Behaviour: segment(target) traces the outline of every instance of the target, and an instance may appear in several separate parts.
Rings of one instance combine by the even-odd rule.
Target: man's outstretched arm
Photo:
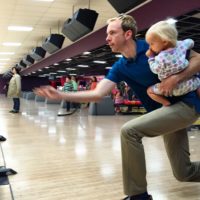
[[[34,93],[39,96],[41,96],[52,99],[61,99],[73,102],[96,102],[100,100],[105,96],[108,95],[115,86],[115,83],[107,79],[104,79],[98,83],[96,88],[93,90],[80,91],[76,92],[71,92],[65,93],[61,91],[59,91],[54,88],[50,86],[43,86],[34,89]]]

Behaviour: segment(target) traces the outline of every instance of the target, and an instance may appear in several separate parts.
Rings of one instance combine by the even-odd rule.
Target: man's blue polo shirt
[[[106,79],[108,79],[116,83],[119,83],[120,81],[124,81],[131,87],[143,104],[143,105],[147,111],[152,111],[162,106],[158,103],[152,100],[147,94],[147,88],[152,85],[156,83],[160,82],[156,74],[152,73],[149,67],[148,60],[148,59],[145,54],[148,48],[148,44],[143,40],[138,40],[136,41],[137,51],[136,49],[137,54],[135,58],[133,59],[128,59],[124,57],[121,58],[114,64],[106,77]],[[200,100],[197,95],[196,92],[191,92],[187,94],[182,96],[168,98],[172,104],[178,102],[178,101],[182,101],[190,105],[194,105],[198,113],[199,112],[200,114]]]

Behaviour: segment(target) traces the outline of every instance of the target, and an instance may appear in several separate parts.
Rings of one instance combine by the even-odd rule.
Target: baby
[[[150,67],[153,73],[158,74],[158,77],[161,81],[169,76],[180,72],[186,68],[189,64],[189,63],[186,57],[187,51],[193,48],[194,44],[193,40],[189,39],[186,39],[182,41],[177,41],[178,34],[176,29],[175,24],[170,23],[166,20],[167,21],[161,21],[151,26],[148,30],[146,34],[146,40],[149,45],[149,49],[146,53],[146,55],[149,59],[148,60]],[[195,75],[190,79],[186,81],[182,82],[172,91],[172,95],[177,96],[183,95],[189,92],[197,90],[198,95],[200,96],[200,75]],[[170,104],[169,100],[163,95],[159,88],[160,83],[158,83],[148,88],[147,93],[152,99],[165,106],[169,106]]]

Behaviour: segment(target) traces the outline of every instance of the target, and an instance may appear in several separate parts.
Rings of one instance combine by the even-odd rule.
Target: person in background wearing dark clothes
[[[9,82],[8,91],[7,95],[8,97],[13,99],[13,109],[9,112],[14,113],[19,113],[20,107],[20,103],[21,87],[21,76],[19,74],[19,70],[20,72],[19,68],[13,67],[12,70],[13,75],[10,81]]]
[[[106,39],[113,52],[120,53],[124,56],[113,64],[112,68],[104,79],[100,81],[94,90],[86,91],[82,91],[74,93],[62,93],[49,86],[45,86],[35,89],[35,94],[45,97],[55,99],[64,99],[70,101],[85,102],[98,101],[111,92],[115,85],[121,81],[125,81],[133,90],[144,106],[148,113],[126,122],[121,129],[121,142],[122,164],[123,180],[124,192],[127,196],[123,200],[153,200],[152,196],[148,193],[147,188],[145,153],[142,141],[143,137],[148,137],[150,143],[152,137],[163,136],[165,146],[172,169],[173,173],[177,180],[187,182],[200,182],[200,162],[192,162],[190,159],[190,153],[186,128],[195,122],[200,115],[200,102],[195,90],[183,96],[168,98],[171,103],[171,106],[164,106],[152,100],[147,94],[147,88],[159,81],[157,76],[150,71],[148,60],[145,54],[149,47],[147,43],[143,40],[137,40],[135,37],[137,33],[137,27],[136,22],[132,16],[122,14],[117,17],[108,20],[107,35]],[[187,79],[200,71],[200,54],[191,50],[189,60],[190,64],[186,69],[178,74],[173,75],[162,81],[160,87],[166,96],[170,96],[173,89],[178,83]],[[114,199],[119,199],[119,196]]]
[[[8,90],[9,82],[6,82],[6,83],[3,88],[3,89],[5,93],[6,98],[7,96]]]

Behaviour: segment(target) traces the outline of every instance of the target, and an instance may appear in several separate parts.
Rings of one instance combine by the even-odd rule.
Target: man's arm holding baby
[[[160,89],[165,96],[171,96],[172,90],[181,82],[190,78],[194,75],[200,72],[200,54],[196,52],[191,50],[189,58],[189,65],[186,69],[179,73],[172,75],[169,77],[163,80],[160,85]]]

